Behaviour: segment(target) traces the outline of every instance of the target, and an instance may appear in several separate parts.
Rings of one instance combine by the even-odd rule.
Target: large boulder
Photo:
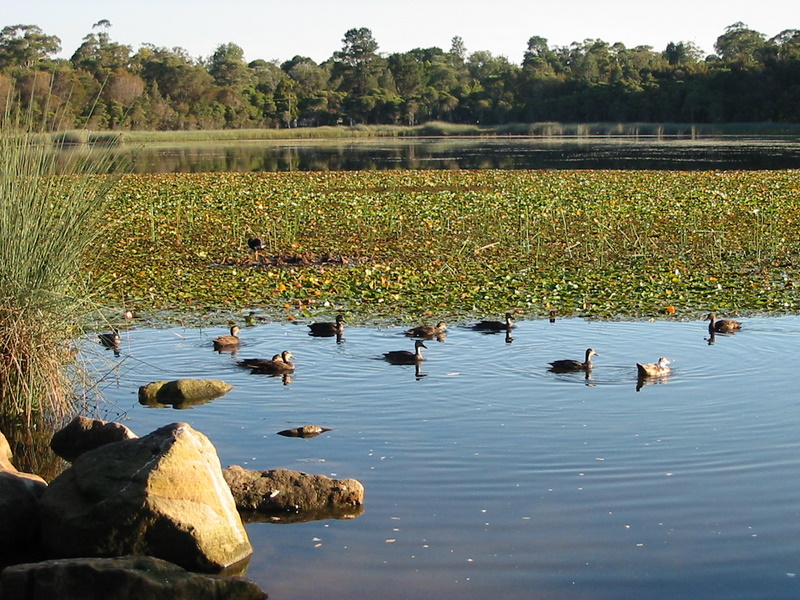
[[[39,501],[48,485],[38,476],[6,470],[0,470],[0,541],[0,565],[37,559],[41,555],[40,534]]]
[[[0,431],[0,470],[8,470],[15,471],[16,469],[10,461],[13,455],[12,451],[5,435]]]
[[[39,476],[18,471],[10,461],[11,455],[10,447],[4,435],[0,432],[0,566],[37,558],[41,553],[40,536],[39,501],[47,486],[46,482]]]
[[[50,443],[51,449],[60,457],[71,462],[85,452],[109,443],[129,439],[135,439],[139,437],[127,427],[119,423],[109,422],[97,419],[93,419],[83,416],[76,416],[69,424],[54,434]]]
[[[311,475],[296,471],[281,469],[262,471],[247,470],[236,464],[223,470],[224,476],[234,496],[238,509],[246,511],[258,511],[263,513],[298,512],[344,507],[358,507],[364,502],[364,486],[356,479],[332,479],[322,475]]]
[[[209,379],[182,379],[170,381],[155,381],[140,387],[138,393],[140,404],[158,407],[170,405],[177,409],[185,408],[209,402],[228,393],[234,387],[224,381]]]
[[[229,488],[224,480],[216,450],[207,438],[185,423],[175,423],[161,428],[142,438],[111,443],[84,453],[47,487],[41,502],[43,544],[50,557],[104,557],[130,554],[156,556],[193,571],[215,572],[249,557],[252,550]]]
[[[240,577],[222,577],[190,573],[171,563],[148,556],[126,556],[117,558],[57,560],[17,565],[5,569],[0,577],[0,596],[5,600],[139,600],[144,598],[152,600],[262,600],[268,596],[255,583]]]

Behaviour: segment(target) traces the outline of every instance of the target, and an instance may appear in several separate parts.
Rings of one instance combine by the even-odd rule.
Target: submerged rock
[[[306,425],[302,427],[284,430],[277,433],[279,435],[290,437],[312,438],[317,436],[324,432],[331,431],[333,430],[316,425]]]
[[[81,558],[69,560],[56,560],[18,565],[4,569],[0,578],[0,595],[10,600],[38,600],[46,598],[65,600],[137,600],[144,598],[151,600],[261,600],[268,597],[254,582],[240,577],[222,577],[191,573],[171,563],[149,556],[124,556],[113,558]]]
[[[151,405],[171,405],[175,408],[184,408],[197,404],[203,404],[226,394],[234,387],[222,380],[204,379],[181,379],[172,381],[155,381],[140,387],[138,393],[140,404]]]
[[[76,416],[68,425],[54,434],[50,443],[51,449],[59,456],[71,462],[85,452],[109,443],[129,439],[134,439],[138,437],[127,427],[119,423],[109,422],[98,419],[93,419],[82,416]]]
[[[131,554],[156,556],[195,571],[216,572],[249,556],[252,550],[229,488],[224,480],[216,450],[208,439],[185,423],[175,423],[161,428],[141,438],[111,443],[84,453],[47,488],[42,498],[42,538],[45,549],[51,557],[104,557]]]
[[[241,510],[268,513],[291,512],[295,513],[326,508],[361,506],[364,498],[364,487],[360,482],[354,479],[335,480],[322,475],[310,475],[305,473],[283,469],[260,471],[247,470],[236,464],[223,470],[223,474],[234,496],[237,507]]]

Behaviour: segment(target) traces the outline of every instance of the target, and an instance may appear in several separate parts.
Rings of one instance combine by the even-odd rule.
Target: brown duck
[[[257,358],[251,359],[245,359],[237,362],[237,365],[251,369],[252,373],[264,373],[268,374],[289,373],[294,371],[295,365],[289,360],[295,356],[289,351],[284,351],[280,354],[274,355],[272,359],[261,359]]]
[[[422,340],[415,340],[415,351],[413,352],[405,350],[393,351],[382,354],[385,360],[393,364],[404,365],[412,365],[417,364],[424,360],[424,358],[421,352],[421,348],[428,348],[424,344]]]
[[[214,339],[212,343],[215,349],[219,350],[220,349],[230,348],[238,346],[242,342],[238,336],[240,329],[239,325],[235,325],[230,328],[230,335],[221,335]]]
[[[436,326],[428,325],[422,325],[409,329],[404,332],[406,336],[413,337],[431,338],[446,335],[447,330],[447,326],[445,322],[439,322]]]
[[[738,321],[730,319],[717,319],[715,313],[710,313],[705,319],[710,321],[708,328],[710,333],[734,333],[740,330],[742,326],[742,323]]]
[[[309,324],[308,326],[310,330],[309,335],[320,337],[331,337],[344,334],[344,319],[343,315],[337,315],[334,322],[322,322]]]
[[[475,324],[472,328],[477,331],[493,332],[508,331],[514,327],[514,319],[512,313],[505,313],[505,321],[481,321]]]
[[[550,370],[554,372],[566,372],[589,371],[594,367],[591,361],[592,356],[600,356],[591,348],[586,350],[584,362],[576,360],[559,360],[549,363],[551,367]]]

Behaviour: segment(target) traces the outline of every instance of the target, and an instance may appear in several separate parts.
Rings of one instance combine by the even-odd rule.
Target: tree
[[[61,50],[61,41],[58,37],[45,35],[39,27],[34,25],[14,25],[4,27],[0,32],[0,68],[15,66],[30,68],[40,61]]]
[[[208,62],[208,71],[216,84],[222,87],[230,88],[235,91],[240,91],[246,86],[251,84],[253,79],[252,74],[244,60],[244,52],[241,47],[233,43],[219,45]]]
[[[745,64],[760,62],[759,52],[767,45],[764,34],[749,29],[747,25],[742,22],[738,22],[726,27],[724,34],[718,37],[714,46],[716,51],[723,60],[731,62],[737,62]]]
[[[366,28],[348,30],[343,39],[343,49],[334,53],[334,75],[341,77],[341,90],[358,94],[364,94],[368,91],[376,89],[377,75],[383,65],[381,59],[377,53],[378,43],[374,40],[371,30]]]
[[[702,59],[703,54],[699,47],[693,42],[669,42],[662,54],[669,64],[674,66],[692,64],[696,63]]]
[[[83,69],[93,74],[101,83],[113,72],[119,69],[129,69],[132,50],[130,46],[120,44],[111,41],[108,31],[112,24],[107,20],[101,20],[93,25],[93,29],[102,29],[97,33],[93,32],[84,37],[81,45],[72,56],[70,60],[76,68]]]

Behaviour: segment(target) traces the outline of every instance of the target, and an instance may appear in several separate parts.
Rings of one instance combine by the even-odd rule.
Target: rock
[[[364,486],[355,479],[334,480],[322,475],[311,475],[296,471],[281,469],[262,471],[248,470],[236,465],[224,469],[223,474],[235,498],[237,507],[241,510],[257,511],[265,513],[300,512],[325,508],[360,506],[363,502]]]
[[[139,600],[143,598],[150,600],[261,600],[268,597],[254,582],[240,577],[223,577],[190,573],[171,563],[149,556],[124,556],[115,558],[81,558],[69,560],[56,560],[18,565],[4,569],[0,578],[0,597],[7,600]]]
[[[130,554],[155,556],[195,571],[216,572],[249,556],[252,550],[229,488],[224,480],[216,450],[207,438],[184,423],[175,423],[161,428],[141,438],[110,443],[83,454],[48,486],[41,500],[43,546],[50,557],[104,557]]]
[[[306,425],[302,427],[280,431],[278,434],[283,436],[290,437],[312,438],[317,436],[324,432],[331,431],[333,430],[316,425]]]
[[[71,462],[83,453],[108,443],[129,439],[134,439],[138,437],[127,427],[119,423],[109,422],[77,415],[68,425],[54,434],[50,443],[51,449],[59,456]]]
[[[40,534],[39,501],[48,485],[38,476],[7,470],[0,470],[0,541],[0,564],[10,564],[37,559],[41,555]]]
[[[16,469],[10,461],[13,456],[11,448],[4,434],[0,431],[0,470],[16,471]]]
[[[234,387],[229,384],[220,380],[202,379],[182,379],[171,381],[156,381],[140,387],[138,392],[140,404],[161,406],[162,405],[171,405],[175,408],[186,408],[195,404],[203,404],[226,394]]]

